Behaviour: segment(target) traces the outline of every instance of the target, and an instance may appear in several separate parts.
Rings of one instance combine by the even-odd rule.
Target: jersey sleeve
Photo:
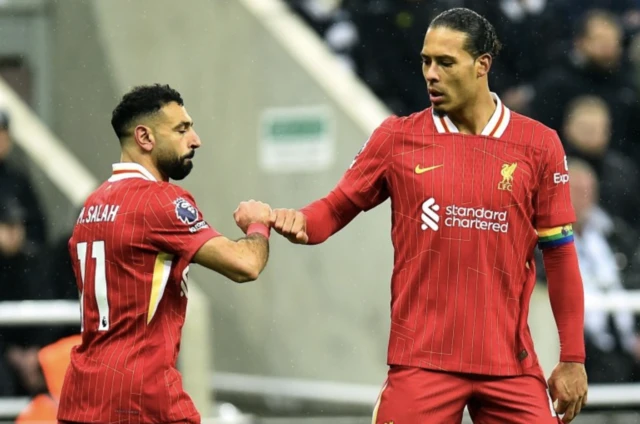
[[[148,241],[160,251],[180,256],[190,262],[197,251],[210,239],[220,235],[217,231],[212,228],[204,219],[193,198],[188,192],[177,187],[170,185],[154,193],[148,200],[145,216]]]
[[[392,124],[394,117],[390,117],[379,126],[361,148],[352,163],[339,182],[337,187],[356,205],[363,210],[370,210],[384,201],[390,196],[387,187],[387,170],[391,161],[392,144],[393,136]]]
[[[535,200],[535,224],[537,229],[549,229],[573,223],[576,219],[570,195],[568,168],[566,155],[556,131],[549,130],[544,136],[541,169],[539,173],[539,182]]]

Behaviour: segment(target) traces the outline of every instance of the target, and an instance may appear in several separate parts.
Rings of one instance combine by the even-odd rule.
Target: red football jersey
[[[113,176],[88,197],[76,223],[69,245],[81,302],[82,343],[73,349],[61,395],[58,419],[77,422],[124,423],[200,423],[200,416],[190,398],[183,390],[181,377],[176,367],[188,296],[188,270],[193,256],[206,241],[218,235],[204,220],[190,194],[174,184],[156,181],[146,169],[136,163],[115,164]]]
[[[447,116],[437,116],[431,108],[404,118],[391,117],[375,130],[339,183],[339,188],[360,208],[367,211],[391,197],[392,219],[392,238],[395,254],[392,278],[391,331],[388,352],[388,363],[447,371],[507,376],[539,371],[527,320],[530,298],[535,284],[534,249],[538,240],[537,229],[561,226],[574,222],[575,216],[570,199],[565,152],[556,133],[538,122],[512,112],[494,94],[497,110],[480,136],[461,135]]]

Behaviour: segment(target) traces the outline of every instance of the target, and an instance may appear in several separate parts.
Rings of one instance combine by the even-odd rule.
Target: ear
[[[143,125],[137,125],[134,130],[134,139],[137,145],[145,151],[150,153],[155,145],[155,139],[152,132],[150,127]]]
[[[477,77],[479,78],[487,76],[491,67],[492,63],[492,59],[491,55],[487,54],[483,54],[476,59],[476,65],[475,63]]]

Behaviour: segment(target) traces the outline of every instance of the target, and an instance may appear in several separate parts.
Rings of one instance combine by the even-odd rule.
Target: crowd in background
[[[45,213],[31,180],[25,159],[15,147],[11,137],[11,119],[7,112],[0,110],[0,280],[1,284],[0,301],[40,300],[51,299],[79,299],[67,249],[67,239],[49,240],[46,230]],[[0,325],[0,396],[28,396],[48,392],[40,367],[37,354],[40,348],[65,336],[78,332],[77,328],[54,326],[13,327]]]
[[[640,289],[640,99],[640,0],[286,0],[290,7],[310,25],[347,67],[359,76],[394,114],[407,115],[430,106],[422,73],[420,53],[428,23],[440,12],[453,7],[467,7],[485,16],[495,27],[504,49],[491,65],[490,88],[513,110],[539,120],[559,133],[568,157],[571,191],[577,218],[574,230],[585,294],[595,295]],[[623,310],[612,313],[588,311],[585,322],[587,368],[590,382],[640,382],[640,328],[638,316]],[[537,252],[539,282],[545,284],[541,255]]]

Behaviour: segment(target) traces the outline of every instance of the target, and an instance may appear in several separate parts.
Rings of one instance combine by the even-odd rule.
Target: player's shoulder
[[[552,143],[559,139],[556,130],[552,129],[541,122],[525,115],[512,111],[511,112],[510,122],[511,130],[511,134],[518,134],[520,139],[525,140],[530,140],[541,148],[551,142]]]
[[[146,211],[157,216],[158,209],[168,213],[184,223],[190,224],[198,220],[199,214],[195,200],[191,193],[187,190],[175,184],[168,182],[158,182],[156,187],[154,188],[153,199]]]
[[[153,207],[166,207],[170,205],[173,205],[182,200],[193,203],[194,199],[190,192],[182,187],[173,183],[161,181],[155,183],[150,192],[152,201],[150,205]]]
[[[154,184],[153,190],[157,192],[164,193],[170,196],[175,195],[185,196],[192,197],[190,192],[184,188],[178,185],[171,182],[163,181],[159,181]]]
[[[422,133],[428,133],[435,130],[431,108],[428,108],[423,110],[402,116],[394,114],[388,117],[379,125],[378,129],[388,133],[408,133],[418,131]]]

